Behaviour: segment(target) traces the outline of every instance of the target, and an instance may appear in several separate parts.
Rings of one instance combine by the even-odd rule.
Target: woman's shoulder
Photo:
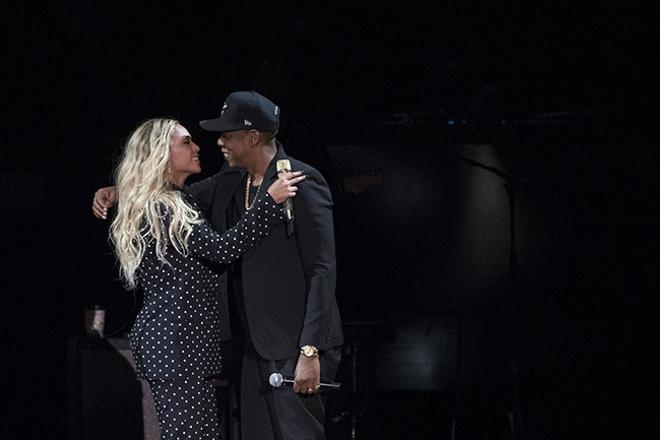
[[[168,227],[173,217],[179,218],[182,213],[182,208],[189,213],[183,215],[189,219],[202,218],[203,216],[202,212],[199,208],[194,198],[181,190],[175,193],[171,193],[167,196],[160,198],[153,203],[151,208],[147,208],[147,212],[142,217],[141,225],[145,226],[148,222],[159,221],[163,226]],[[195,211],[196,215],[189,210]]]
[[[199,211],[198,203],[194,196],[179,188],[173,188],[172,190],[165,193],[156,200],[156,207],[158,211],[164,214],[171,213],[176,206],[181,202],[189,207]]]

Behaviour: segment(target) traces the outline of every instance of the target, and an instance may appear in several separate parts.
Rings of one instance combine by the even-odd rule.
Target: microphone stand
[[[522,424],[519,381],[519,360],[518,356],[519,344],[519,304],[518,281],[518,270],[516,248],[515,209],[515,197],[519,184],[529,184],[528,180],[511,175],[495,167],[489,166],[451,151],[441,146],[440,150],[452,157],[472,167],[480,168],[498,176],[505,181],[503,185],[507,193],[509,205],[510,231],[509,276],[509,287],[511,292],[513,320],[511,365],[512,383],[512,414],[511,427],[514,440],[523,440],[524,436]]]

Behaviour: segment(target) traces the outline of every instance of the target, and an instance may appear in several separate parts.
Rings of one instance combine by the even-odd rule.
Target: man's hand
[[[116,190],[114,186],[99,188],[95,193],[92,207],[94,216],[100,219],[107,219],[107,213],[108,209],[114,205],[116,201]]]
[[[308,358],[301,354],[299,357],[294,373],[294,383],[293,388],[296,393],[307,394],[314,394],[318,392],[320,381],[320,362],[318,357]]]

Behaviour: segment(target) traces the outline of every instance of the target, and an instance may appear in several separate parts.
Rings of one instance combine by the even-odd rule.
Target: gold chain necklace
[[[255,196],[251,203],[249,203],[249,199],[250,189],[253,179],[249,174],[246,182],[245,195],[245,202],[244,206],[246,211],[250,209],[253,205],[259,194],[260,189],[262,184],[263,184],[263,178],[256,191]]]

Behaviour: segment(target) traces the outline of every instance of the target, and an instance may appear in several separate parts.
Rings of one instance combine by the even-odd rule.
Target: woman
[[[211,269],[209,262],[231,263],[268,233],[272,226],[282,220],[281,209],[277,204],[296,194],[295,184],[305,178],[297,173],[290,173],[276,180],[265,193],[257,195],[252,206],[235,227],[221,235],[212,230],[197,208],[193,200],[181,190],[186,178],[201,171],[197,146],[186,129],[173,119],[152,119],[143,123],[131,134],[116,172],[117,215],[111,226],[110,234],[120,265],[121,275],[128,288],[143,287],[144,302],[129,336],[138,376],[148,381],[152,391],[163,439],[220,439],[214,389],[206,379],[221,371],[218,301],[216,296],[220,276]]]

